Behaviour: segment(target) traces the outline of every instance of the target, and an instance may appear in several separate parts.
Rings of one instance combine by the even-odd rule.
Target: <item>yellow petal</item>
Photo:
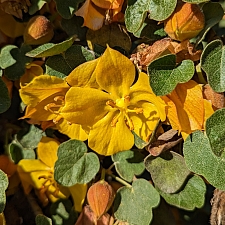
[[[20,89],[20,96],[23,102],[27,105],[35,106],[38,103],[44,99],[56,93],[61,93],[62,91],[62,95],[65,95],[66,91],[70,88],[69,87],[64,80],[54,76],[44,75],[40,75],[32,80],[31,83]]]
[[[69,188],[71,194],[73,199],[75,209],[77,212],[81,212],[82,210],[82,206],[86,197],[87,189],[87,184],[76,184],[70,187]]]
[[[69,85],[69,86],[73,87],[77,86],[78,87],[89,87],[98,88],[98,83],[97,85],[95,73],[96,67],[98,63],[99,59],[97,59],[95,60],[89,61],[82,64],[77,67],[66,77],[66,81]]]
[[[152,104],[144,101],[140,101],[137,106],[143,109],[143,113],[138,114],[134,113],[131,113],[130,116],[131,120],[132,119],[134,126],[134,132],[145,141],[147,142],[152,132],[155,128],[156,124],[158,123],[159,117],[156,106],[155,106]]]
[[[103,117],[107,112],[105,108],[110,107],[106,105],[107,100],[111,99],[110,98],[109,94],[106,93],[96,89],[87,88],[73,87],[67,92],[65,99],[65,105],[62,109],[60,115],[68,121],[72,123],[91,126],[97,121]]]
[[[131,149],[134,143],[134,137],[133,135],[125,123],[124,117],[123,113],[118,119],[118,121],[115,126],[111,126],[111,123],[114,117],[118,115],[118,111],[116,112],[112,112],[108,113],[105,117],[100,120],[95,124],[94,125],[90,131],[89,135],[88,142],[89,147],[98,153],[98,154],[107,156],[108,155],[112,155],[118,152]]]
[[[138,74],[140,75],[139,76],[137,81],[130,89],[130,97],[131,99],[130,104],[135,106],[136,103],[143,100],[147,101],[154,104],[155,105],[160,116],[161,121],[164,121],[166,118],[166,105],[164,101],[161,97],[156,96],[153,92],[150,86],[149,79],[148,75],[142,72]]]
[[[111,93],[116,99],[124,97],[129,94],[130,88],[135,78],[135,68],[132,62],[126,57],[117,51],[112,49],[108,46],[103,55],[99,58],[99,62],[96,69],[96,78],[97,82],[101,88],[109,93]]]
[[[97,30],[101,28],[103,24],[105,17],[105,10],[101,10],[100,8],[96,8],[92,2],[90,1],[92,0],[86,0],[84,4],[82,6],[75,14],[76,16],[80,16],[84,18],[84,21],[83,26],[85,26],[93,30]]]
[[[88,136],[88,134],[82,129],[81,125],[77,124],[69,124],[65,119],[61,119],[55,126],[56,129],[60,132],[66,135],[72,139],[75,139],[83,141],[87,140]]]
[[[68,197],[70,194],[69,188],[68,187],[64,187],[60,185],[57,186],[57,190],[56,187],[54,185],[50,185],[47,190],[47,194],[51,194],[52,195],[56,198],[60,198],[64,199]],[[52,203],[53,202],[52,200],[54,199],[51,199]]]
[[[30,175],[31,179],[33,183],[32,186],[37,189],[39,189],[43,187],[45,183],[45,182],[49,182],[49,180],[44,177],[48,177],[49,176],[49,172],[47,171],[34,171],[36,172],[31,172]]]
[[[37,153],[39,160],[40,160],[46,165],[51,168],[53,168],[56,161],[58,157],[57,156],[58,147],[60,143],[53,138],[46,137],[42,137],[38,145],[37,149]]]
[[[33,159],[23,159],[19,161],[17,171],[20,172],[26,172],[28,173],[36,171],[48,171],[50,169],[49,166],[48,166],[39,160]]]
[[[202,93],[202,87],[194,81],[190,80],[189,82],[182,84],[178,84],[174,91],[171,94],[167,95],[168,98],[163,97],[169,106],[167,115],[170,122],[173,128],[188,134],[195,130],[200,130],[203,128],[204,116],[204,103]]]

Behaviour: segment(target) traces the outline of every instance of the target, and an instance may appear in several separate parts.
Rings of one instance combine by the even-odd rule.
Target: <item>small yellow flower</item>
[[[48,198],[53,202],[59,198],[65,198],[69,196],[69,190],[66,188],[59,185],[54,179],[54,165],[57,159],[57,151],[59,144],[55,139],[46,137],[42,137],[42,138],[38,145],[37,151],[38,159],[25,159],[21,160],[18,164],[17,170],[19,175],[26,194],[28,194],[33,187],[37,192],[40,199],[45,206],[48,202]]]
[[[135,84],[135,67],[129,59],[111,48],[107,47],[103,55],[98,59],[81,65],[77,68],[69,75],[67,80],[69,84],[78,82],[77,78],[89,75],[91,81],[95,77],[98,88],[72,86],[67,93],[65,97],[65,105],[59,114],[71,123],[80,124],[89,131],[88,146],[98,153],[104,155],[111,155],[117,152],[130,149],[134,143],[134,137],[131,131],[133,131],[143,139],[147,140],[155,127],[158,120],[164,121],[166,117],[165,110],[165,102],[159,97],[155,96],[150,87],[148,76],[144,73],[140,73],[137,81]],[[82,67],[86,69],[90,65],[96,64],[95,69],[91,73],[87,70],[85,75],[79,73],[83,72]],[[75,81],[73,82],[73,77]]]
[[[20,96],[23,102],[27,105],[26,109],[25,114],[21,119],[28,118],[38,122],[38,121],[43,122],[49,121],[53,121],[53,128],[57,129],[64,134],[68,135],[70,138],[74,138],[82,141],[87,139],[87,135],[80,125],[73,124],[72,126],[60,115],[60,111],[64,104],[65,93],[69,90],[70,86],[62,79],[57,77],[46,75],[42,75],[34,76],[31,69],[35,67],[34,64],[29,70],[21,79],[21,83]],[[36,71],[41,66],[37,67]]]

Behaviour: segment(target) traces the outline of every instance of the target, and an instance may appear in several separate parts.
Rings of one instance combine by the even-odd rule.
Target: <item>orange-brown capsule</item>
[[[108,211],[111,206],[113,202],[115,197],[115,193],[112,187],[106,181],[102,180],[100,181],[99,181],[90,187],[87,194],[87,199],[90,206],[92,210],[95,214],[97,218],[98,219]]]
[[[54,31],[53,26],[49,20],[44,16],[38,15],[39,16],[35,16],[30,19],[25,29],[23,37],[24,38],[24,42],[29,45],[39,45],[44,44],[50,41],[54,35]]]
[[[193,38],[194,37],[198,35],[200,31],[204,28],[205,22],[204,15],[202,11],[198,5],[197,4],[193,4],[181,2],[179,2],[176,7],[175,11],[173,13],[168,19],[164,21],[164,29],[167,34],[173,39],[175,40],[182,41]]]

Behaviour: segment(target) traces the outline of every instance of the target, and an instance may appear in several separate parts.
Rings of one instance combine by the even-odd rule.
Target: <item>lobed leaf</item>
[[[184,2],[190,3],[197,4],[205,2],[208,2],[208,0],[184,0]]]
[[[152,219],[152,208],[156,207],[160,203],[160,198],[158,193],[154,187],[145,179],[138,179],[133,182],[132,187],[123,187],[118,190],[114,202],[114,210],[116,219],[121,221],[125,221],[133,225],[149,225]]]
[[[181,209],[188,210],[193,210],[196,208],[201,208],[204,204],[205,200],[206,186],[202,178],[196,175],[188,179],[187,183],[179,192],[171,194],[170,193],[166,193],[162,191],[157,187],[156,188],[161,196],[163,197],[168,204],[173,205]]]
[[[44,44],[26,53],[26,56],[37,58],[43,57],[47,57],[63,53],[65,51],[72,45],[74,41],[74,37],[71,37],[71,38],[62,42],[57,44],[49,43]]]
[[[207,76],[209,85],[211,86],[214,91],[219,92],[224,92],[225,90],[225,49],[221,40],[214,40],[206,46],[202,53],[200,61],[201,63],[201,67],[205,72]]]
[[[31,49],[30,46],[23,45],[20,49],[17,47],[13,45],[7,45],[1,49],[0,60],[0,65],[4,70],[5,68],[4,74],[8,79],[12,80],[16,80],[20,78],[25,72],[25,65],[33,60],[25,55]]]
[[[205,20],[205,26],[203,30],[199,33],[197,37],[198,37],[197,44],[198,44],[203,41],[208,31],[222,19],[224,14],[224,11],[220,3],[212,2],[208,2],[203,5],[202,10],[204,14]]]
[[[132,134],[134,135],[134,142],[135,146],[139,149],[143,149],[145,147],[150,143],[146,142],[142,139],[133,131],[132,130]]]
[[[74,140],[70,140],[65,142],[60,145],[58,149],[58,159],[55,164],[55,171],[54,176],[56,181],[64,186],[71,186],[77,183],[84,184],[90,182],[95,176],[99,170],[100,166],[99,160],[96,154],[92,152],[87,153],[87,149],[86,145],[82,142],[78,140]]]
[[[179,154],[171,151],[172,152],[165,152],[160,155],[161,156],[155,157],[150,155],[145,158],[145,165],[146,169],[150,172],[152,179],[154,183],[162,192],[169,193],[174,193],[180,189],[184,183],[190,173],[188,169],[185,164],[184,158]]]
[[[52,56],[47,59],[46,64],[46,74],[54,76],[61,78],[63,78],[70,74],[72,71],[74,69],[79,65],[83,63],[94,59],[95,58],[93,54],[85,48],[82,46],[78,45],[74,45],[67,49],[64,54]]]
[[[154,93],[158,96],[166,95],[172,92],[175,88],[178,83],[184,83],[190,80],[194,74],[195,69],[193,61],[189,60],[183,60],[177,67],[176,62],[176,56],[172,54],[171,54],[160,57],[152,62],[151,62],[147,69],[150,78],[150,84]]]
[[[206,133],[208,138],[211,145],[211,148],[214,154],[218,156],[223,158],[225,157],[224,153],[225,149],[225,131],[224,127],[225,121],[225,108],[223,108],[216,111],[215,112],[212,116],[207,119],[206,124]]]
[[[158,21],[162,21],[169,17],[173,12],[176,6],[177,0],[164,1],[164,0],[135,0],[128,0],[128,5],[125,12],[125,22],[127,30],[133,33],[138,31],[142,25],[146,17],[148,12],[150,12],[149,17],[151,19]]]
[[[193,172],[200,175],[204,176],[207,181],[212,185],[217,188],[223,190],[225,189],[225,182],[224,184],[225,176],[225,163],[224,159],[215,155],[212,150],[210,144],[209,139],[205,136],[203,132],[199,131],[195,131],[195,132],[188,136],[184,143],[184,147],[183,149],[185,162],[188,168]]]
[[[113,155],[112,154],[112,159],[115,164],[115,168],[120,177],[129,182],[131,182],[132,181],[134,176],[142,174],[144,172],[145,168],[143,160],[144,159],[144,155],[142,154],[137,150],[128,150],[130,151],[125,151],[119,152]]]

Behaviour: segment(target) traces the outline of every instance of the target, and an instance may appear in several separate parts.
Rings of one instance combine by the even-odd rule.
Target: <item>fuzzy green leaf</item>
[[[167,193],[163,192],[158,188],[156,187],[160,195],[164,198],[166,202],[179,208],[180,209],[190,210],[194,210],[196,208],[201,208],[204,204],[205,200],[206,186],[204,182],[201,177],[200,177],[196,175],[189,179],[186,185],[179,192],[172,194]]]
[[[16,136],[17,141],[20,143],[23,148],[32,149],[36,148],[38,144],[43,136],[46,136],[42,129],[40,129],[37,127],[33,125],[31,125],[24,128],[25,129],[20,130]]]
[[[86,145],[82,142],[78,140],[69,140],[59,145],[58,151],[58,159],[55,164],[55,170],[54,177],[55,175],[55,180],[64,186],[71,186],[77,183],[85,184],[91,181],[95,176],[99,170],[100,166],[99,160],[96,154],[92,152],[87,153],[87,149]]]
[[[36,225],[52,225],[52,220],[44,215],[42,214],[38,214],[40,215],[37,215],[35,219]]]
[[[62,42],[57,44],[49,43],[44,44],[26,53],[26,56],[37,58],[43,57],[47,57],[63,53],[65,51],[72,45],[74,41],[74,37],[71,37],[71,38]]]
[[[145,168],[143,160],[144,159],[144,155],[142,154],[137,150],[130,150],[128,151],[123,151],[116,154],[112,155],[112,159],[115,164],[115,167],[117,172],[120,176],[120,177],[129,182],[131,182],[132,181],[134,176],[137,175],[139,175],[144,172]]]
[[[81,64],[90,60],[92,60],[95,58],[93,54],[89,51],[83,47],[79,45],[74,45],[67,49],[66,52],[62,55],[58,55],[50,57],[49,57],[46,63],[46,74],[59,77],[62,78],[66,77],[75,68]]]
[[[25,72],[25,65],[33,60],[25,55],[31,49],[30,46],[23,45],[20,50],[18,47],[17,47],[13,45],[7,45],[1,49],[0,60],[0,66],[4,69],[5,69],[4,75],[9,79],[12,80],[16,80],[20,78]]]
[[[57,8],[57,10],[62,17],[66,19],[70,19],[73,16],[74,12],[78,10],[78,7],[80,3],[84,2],[84,0],[55,0]]]
[[[7,111],[11,104],[11,100],[9,96],[8,90],[4,82],[0,76],[0,91],[1,89],[0,96],[0,113],[2,113],[6,111]]]
[[[217,188],[223,190],[225,190],[225,182],[224,184],[225,176],[225,162],[223,158],[217,156],[212,152],[209,140],[208,140],[207,136],[205,136],[203,132],[199,131],[195,131],[195,132],[188,136],[184,143],[184,147],[183,149],[185,161],[188,168],[193,172],[200,175],[204,176],[207,181],[212,185]]]
[[[138,179],[133,182],[132,187],[123,187],[118,190],[116,196],[114,203],[114,210],[116,219],[120,220],[121,221],[125,221],[133,225],[149,225],[152,219],[152,211],[151,209],[155,207],[159,204],[160,198],[158,193],[155,189],[147,180],[142,179]]]
[[[128,30],[129,31],[134,33],[135,32],[140,29],[147,15],[148,10],[150,12],[149,17],[154,20],[159,21],[165,20],[167,18],[172,14],[176,6],[177,0],[172,0],[168,1],[162,0],[128,0],[128,4],[127,8],[125,12],[125,23]]]
[[[135,145],[138,149],[142,149],[150,143],[146,142],[142,139],[133,131],[132,130],[132,134],[134,135],[134,143]]]
[[[224,153],[225,149],[225,131],[224,127],[225,121],[225,108],[224,108],[216,111],[212,116],[207,119],[206,124],[206,133],[209,139],[210,145],[211,143],[211,148],[215,155],[220,156],[223,158],[225,157]]]
[[[204,2],[208,2],[210,0],[184,0],[184,2],[195,4],[199,4]]]
[[[62,19],[61,24],[62,27],[68,35],[69,36],[77,36],[77,38],[81,40],[85,40],[86,38],[86,33],[88,29],[89,28],[85,27],[82,26],[84,22],[83,18],[79,16],[74,15],[71,19]]]
[[[154,157],[150,155],[146,157],[145,162],[146,169],[150,172],[152,178],[155,185],[162,191],[166,193],[173,193],[179,190],[187,178],[187,177],[190,173],[190,172],[186,166],[184,160],[184,158],[180,155],[176,153],[171,151],[172,152],[166,152],[157,157]]]
[[[205,72],[207,76],[209,84],[215,92],[224,92],[225,90],[225,49],[221,40],[214,40],[205,47],[201,56],[201,67]]]
[[[203,29],[198,35],[197,37],[198,37],[197,43],[200,44],[198,43],[202,42],[205,37],[207,33],[211,28],[222,20],[224,13],[224,11],[220,3],[212,2],[208,2],[203,5],[202,10],[204,14],[205,20],[205,25]]]
[[[0,213],[2,213],[5,207],[6,202],[6,198],[5,191],[7,189],[8,185],[8,178],[6,174],[0,169]]]
[[[171,54],[160,57],[149,64],[148,68],[148,72],[150,79],[150,84],[154,93],[158,96],[166,95],[172,92],[175,88],[178,83],[184,83],[190,80],[194,74],[195,69],[193,61],[189,60],[183,60],[177,67],[176,62],[176,56],[172,54]]]

